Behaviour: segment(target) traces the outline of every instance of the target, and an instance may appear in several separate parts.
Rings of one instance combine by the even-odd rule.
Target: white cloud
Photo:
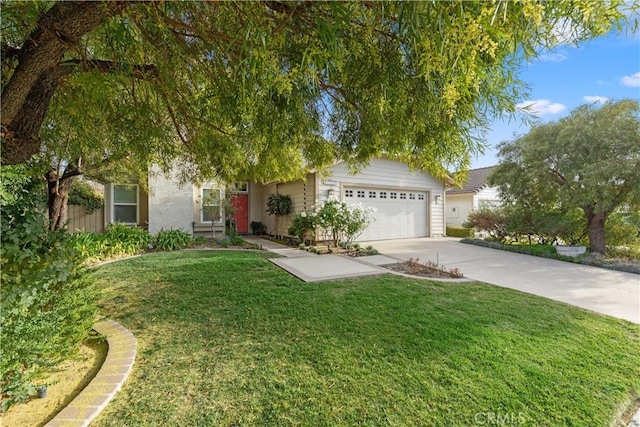
[[[567,109],[565,105],[558,103],[553,103],[549,100],[545,99],[538,100],[534,100],[528,101],[516,104],[516,108],[521,111],[527,113],[537,116],[543,116],[549,114],[558,114]]]
[[[603,104],[607,102],[610,98],[602,96],[594,95],[592,96],[584,96],[583,98],[586,102],[591,103],[601,103]]]
[[[568,57],[566,53],[562,52],[554,52],[552,53],[542,54],[538,56],[538,59],[545,62],[561,62],[567,59]]]
[[[633,87],[640,87],[640,72],[631,75],[625,76],[621,79],[622,84],[626,86]]]

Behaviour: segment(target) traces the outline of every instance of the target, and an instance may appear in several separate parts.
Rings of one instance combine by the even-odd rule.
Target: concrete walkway
[[[299,249],[287,246],[265,239],[255,236],[248,235],[241,237],[246,241],[257,245],[261,248],[288,258],[311,257],[315,256],[317,255]]]
[[[636,323],[640,323],[640,275],[508,252],[461,243],[456,238],[417,238],[367,242],[386,255],[400,259],[419,258],[421,262],[434,261],[449,268],[458,267],[466,277],[485,282],[545,297]]]
[[[324,255],[320,256],[299,249],[286,246],[264,239],[253,236],[245,236],[244,240],[258,245],[262,248],[280,255],[284,258],[273,258],[269,261],[293,275],[306,282],[313,282],[363,276],[382,274],[389,271],[371,263],[360,262],[350,258],[337,255]],[[392,263],[398,261],[390,259],[388,263]]]

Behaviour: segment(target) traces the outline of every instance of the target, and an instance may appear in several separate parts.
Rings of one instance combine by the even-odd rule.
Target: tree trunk
[[[17,54],[18,63],[2,93],[1,102],[2,120],[1,130],[3,142],[1,161],[4,165],[22,163],[40,151],[39,132],[50,101],[56,91],[60,74],[60,64],[65,52],[78,47],[83,36],[91,32],[109,17],[120,13],[128,6],[127,2],[100,2],[87,1],[83,2],[56,2],[39,21],[37,26],[25,39]],[[66,74],[70,70],[65,70],[61,74]]]
[[[74,165],[68,165],[65,169],[64,173],[61,175],[54,169],[49,170],[45,175],[47,181],[48,191],[48,200],[49,230],[54,231],[64,227],[67,220],[67,207],[70,190],[74,179],[81,174],[78,167]]]
[[[604,254],[606,250],[605,223],[606,225],[607,214],[603,213],[594,213],[592,208],[583,208],[586,215],[588,227],[588,231],[590,247],[590,252],[595,253]]]

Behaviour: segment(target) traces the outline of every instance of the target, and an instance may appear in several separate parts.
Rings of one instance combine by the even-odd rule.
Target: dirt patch
[[[431,278],[463,278],[464,276],[457,268],[449,269],[445,267],[429,261],[420,264],[419,259],[411,259],[393,264],[382,265],[382,267],[395,271],[415,276]]]
[[[95,376],[105,360],[108,350],[108,344],[103,340],[92,339],[83,344],[77,356],[64,362],[58,367],[48,373],[40,383],[47,384],[47,396],[43,398],[34,398],[25,403],[13,405],[0,419],[0,425],[7,427],[30,426],[43,426],[70,403],[88,384]]]

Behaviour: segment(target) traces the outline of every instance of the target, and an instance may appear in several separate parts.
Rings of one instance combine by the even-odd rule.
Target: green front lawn
[[[306,285],[270,264],[261,252],[189,251],[176,253],[160,253],[104,266],[94,272],[104,290],[101,313],[127,326],[138,338],[139,352],[131,378],[94,425],[251,425],[347,426],[356,425],[485,425],[586,426],[609,425],[640,393],[640,327],[519,292],[482,284],[444,284],[389,275]]]

